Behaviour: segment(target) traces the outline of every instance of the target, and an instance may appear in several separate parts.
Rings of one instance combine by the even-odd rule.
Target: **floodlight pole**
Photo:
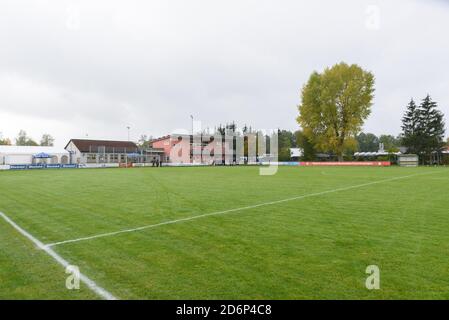
[[[130,126],[127,126],[128,134],[128,141],[130,141]]]
[[[191,142],[190,146],[191,150],[191,163],[193,164],[194,147],[194,136],[193,138],[194,133],[194,129],[193,127],[194,123],[194,119],[193,115],[190,115],[191,121],[191,139],[189,139]]]

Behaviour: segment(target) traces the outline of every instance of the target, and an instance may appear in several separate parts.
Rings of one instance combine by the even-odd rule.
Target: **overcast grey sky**
[[[419,100],[429,92],[449,117],[449,3],[445,1],[403,0],[329,0],[311,1],[289,0],[179,0],[121,1],[1,0],[0,8],[0,133],[13,139],[20,129],[24,129],[38,141],[43,133],[51,133],[60,147],[70,138],[90,138],[127,139],[127,125],[132,126],[131,137],[136,140],[140,134],[159,136],[180,128],[190,129],[190,115],[203,122],[205,127],[234,120],[240,125],[246,124],[263,129],[283,128],[297,130],[296,118],[300,90],[313,70],[319,71],[338,62],[356,63],[376,74],[376,96],[371,115],[365,125],[365,132],[398,134],[404,107],[412,96]]]

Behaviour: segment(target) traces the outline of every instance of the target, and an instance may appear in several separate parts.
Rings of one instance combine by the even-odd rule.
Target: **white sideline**
[[[46,247],[51,247],[65,244],[78,242],[112,236],[120,234],[134,232],[146,229],[155,228],[161,226],[179,223],[189,221],[206,217],[224,214],[257,208],[259,207],[272,205],[297,200],[312,197],[343,191],[354,189],[377,184],[413,177],[423,175],[432,174],[437,172],[423,173],[404,176],[381,180],[352,186],[339,188],[331,190],[303,195],[285,199],[268,202],[237,208],[188,217],[164,222],[156,224],[143,226],[135,228],[106,233],[74,239],[47,244]]]
[[[0,212],[0,216],[15,229],[24,236],[34,243],[39,249],[43,250],[57,262],[65,268],[67,268],[70,264],[53,250],[49,247],[45,245],[33,236],[18,225],[2,212]],[[118,300],[115,296],[99,286],[92,280],[80,272],[80,280],[84,283],[95,293],[100,297],[107,300]]]

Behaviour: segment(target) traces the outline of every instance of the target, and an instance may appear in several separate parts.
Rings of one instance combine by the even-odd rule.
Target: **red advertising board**
[[[357,162],[300,162],[299,166],[390,166],[392,162],[386,161],[361,161]]]

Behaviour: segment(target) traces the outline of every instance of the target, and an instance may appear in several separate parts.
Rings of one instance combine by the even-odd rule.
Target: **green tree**
[[[423,163],[427,158],[431,164],[432,162],[432,156],[435,151],[439,156],[444,146],[445,126],[443,113],[439,110],[436,102],[432,101],[430,95],[427,95],[422,102],[419,109],[419,143],[421,154],[423,154]]]
[[[26,132],[24,130],[20,130],[20,131],[17,138],[16,139],[16,145],[19,146],[38,146],[38,145],[32,138],[28,137]]]
[[[374,152],[378,151],[379,147],[379,139],[375,134],[369,133],[363,133],[363,132],[358,135],[357,135],[356,139],[358,144],[358,150],[361,152]]]
[[[302,131],[299,130],[295,132],[297,146],[303,150],[303,157],[302,157],[304,161],[311,161],[315,160],[316,156],[316,151],[313,143],[309,139]]]
[[[0,145],[11,145],[11,143],[10,139],[6,138],[5,139],[0,131]]]
[[[399,151],[399,148],[401,144],[400,138],[397,138],[391,135],[381,135],[379,138],[379,143],[382,143],[384,146],[384,150],[390,153],[394,153]]]
[[[291,157],[290,152],[290,148],[292,148],[296,147],[296,139],[295,135],[291,131],[283,130],[278,130],[278,150],[279,154],[278,155],[279,161],[289,161]]]
[[[325,69],[324,73],[313,72],[307,83],[302,90],[302,104],[298,107],[300,115],[297,120],[303,129],[303,133],[313,142],[318,150],[331,151],[338,156],[339,161],[343,161],[343,154],[346,149],[355,149],[356,143],[355,137],[359,133],[364,122],[370,113],[374,94],[374,77],[372,73],[365,71],[360,66],[341,63]]]
[[[138,142],[138,147],[141,149],[146,149],[150,148],[150,142],[151,138],[144,134],[142,134],[139,139]]]
[[[0,139],[0,145],[11,145],[11,142],[9,138],[4,138]]]
[[[40,144],[42,146],[54,146],[54,138],[49,134],[44,134],[41,139]]]
[[[226,133],[226,127],[225,127],[220,124],[218,128],[216,128],[216,134],[218,134],[224,136]]]
[[[419,155],[423,164],[427,162],[431,163],[434,153],[439,156],[444,146],[445,125],[443,113],[439,110],[436,102],[432,101],[430,95],[427,95],[422,101],[418,108],[412,99],[409,104],[402,120],[403,122],[402,129],[403,143],[407,148],[407,152],[414,153]]]
[[[407,153],[419,153],[419,131],[420,115],[419,108],[412,98],[406,108],[406,111],[402,119],[402,141],[403,145],[407,148]]]

